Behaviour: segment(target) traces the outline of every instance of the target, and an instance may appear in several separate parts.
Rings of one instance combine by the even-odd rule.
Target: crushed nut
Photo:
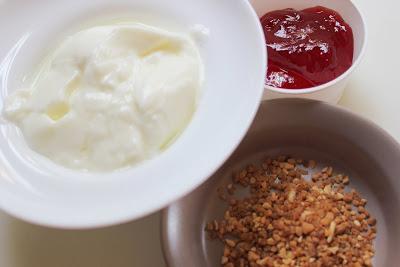
[[[332,167],[323,168],[321,172],[312,174],[312,180],[308,181],[303,177],[309,173],[304,168],[314,169],[318,164],[313,160],[308,161],[284,156],[280,157],[266,160],[259,165],[253,164],[233,175],[233,183],[228,185],[224,190],[218,190],[221,199],[227,202],[229,206],[222,220],[215,220],[208,223],[205,228],[211,237],[220,239],[225,245],[221,265],[225,267],[237,267],[313,266],[372,266],[372,261],[375,251],[373,247],[373,242],[376,237],[377,222],[366,209],[367,200],[362,198],[356,190],[344,191],[350,180],[349,176],[335,174]],[[250,189],[250,195],[242,199],[233,198],[237,184]]]

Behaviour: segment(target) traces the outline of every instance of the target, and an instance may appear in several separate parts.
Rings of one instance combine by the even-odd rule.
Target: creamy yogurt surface
[[[43,64],[32,85],[28,88],[19,90],[6,98],[3,113],[5,117],[20,128],[27,143],[33,150],[59,164],[69,168],[99,172],[110,171],[130,166],[156,155],[179,135],[189,122],[195,109],[203,76],[203,67],[198,49],[190,34],[176,33],[138,23],[100,26],[80,31],[65,39]]]

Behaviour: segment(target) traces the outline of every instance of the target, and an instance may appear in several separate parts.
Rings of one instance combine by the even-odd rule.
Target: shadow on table
[[[8,262],[10,262],[10,266],[3,267],[135,267],[163,267],[162,256],[159,241],[159,215],[156,214],[138,221],[118,226],[95,230],[79,231],[62,230],[50,229],[33,225],[14,219],[10,219],[3,237],[0,237],[6,246]]]

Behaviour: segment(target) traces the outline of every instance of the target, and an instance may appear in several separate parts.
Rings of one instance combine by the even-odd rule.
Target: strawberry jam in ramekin
[[[287,89],[302,89],[317,86],[329,82],[342,74],[351,67],[353,60],[354,43],[353,32],[351,28],[338,13],[333,10],[324,7],[319,6],[299,11],[292,9],[288,9],[273,11],[264,15],[261,20],[267,42],[268,58],[268,68],[266,81],[266,85]]]

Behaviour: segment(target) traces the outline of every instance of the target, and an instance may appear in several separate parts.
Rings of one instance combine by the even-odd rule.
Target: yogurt
[[[198,49],[190,34],[176,33],[138,23],[130,24],[98,26],[80,31],[65,39],[54,53],[45,61],[32,85],[8,96],[5,102],[3,113],[6,118],[20,128],[27,143],[33,150],[59,164],[69,168],[99,172],[110,171],[134,165],[157,154],[179,135],[189,122],[194,112],[203,78],[203,67]]]

